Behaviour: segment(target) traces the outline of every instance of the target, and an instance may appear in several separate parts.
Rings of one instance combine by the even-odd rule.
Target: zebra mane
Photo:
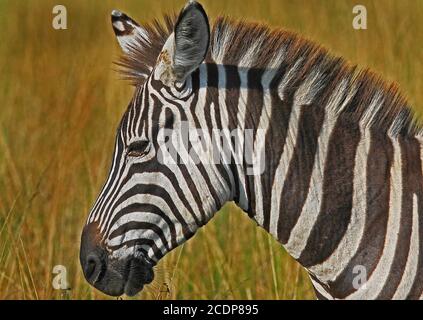
[[[388,83],[370,69],[359,70],[356,66],[352,65],[342,58],[333,56],[323,47],[293,32],[280,29],[272,29],[265,24],[233,20],[226,17],[218,17],[214,23],[211,33],[211,44],[206,62],[215,62],[215,63],[255,69],[280,68],[283,63],[287,70],[296,70],[290,81],[296,87],[315,73],[319,74],[319,82],[312,81],[310,91],[318,91],[320,97],[328,97],[338,89],[343,96],[343,101],[349,100],[349,103],[339,104],[330,111],[343,116],[351,121],[360,121],[365,128],[376,128],[393,136],[403,135],[418,136],[423,136],[423,126],[419,124],[414,113],[401,93],[396,83]],[[134,85],[139,86],[143,84],[154,66],[165,42],[173,31],[177,18],[176,14],[164,16],[163,22],[156,20],[149,24],[143,26],[149,39],[138,37],[136,45],[131,47],[128,53],[124,54],[116,64],[120,67],[119,72]]]

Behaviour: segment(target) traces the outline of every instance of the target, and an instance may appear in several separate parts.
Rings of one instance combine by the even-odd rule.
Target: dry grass
[[[131,95],[131,88],[112,71],[112,64],[119,52],[109,21],[109,12],[115,7],[127,11],[142,22],[170,11],[178,11],[184,1],[106,1],[65,0],[60,2],[68,8],[69,30],[56,32],[51,26],[52,8],[57,1],[23,1],[1,0],[0,5],[0,62],[0,299],[82,299],[107,298],[86,284],[78,263],[79,236],[86,216],[106,175],[111,155],[115,128]],[[237,209],[227,205],[222,212],[193,239],[167,256],[157,267],[157,280],[137,298],[166,299],[216,298],[265,299],[309,299],[315,296],[305,273],[284,251],[280,246]],[[325,0],[281,1],[203,0],[212,18],[222,12],[238,17],[246,17],[293,29],[323,44],[336,53],[363,66],[369,66],[381,73],[388,79],[397,81],[419,112],[423,112],[422,69],[423,53],[420,46],[423,41],[423,2],[418,0],[359,1],[369,9],[369,31],[354,31],[351,26],[353,1]],[[52,288],[53,265],[66,265],[71,289],[62,293]]]

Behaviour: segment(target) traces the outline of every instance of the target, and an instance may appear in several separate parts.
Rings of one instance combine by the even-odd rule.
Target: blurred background
[[[178,12],[186,1],[131,0],[123,1],[99,0],[60,0],[67,7],[68,30],[52,29],[53,7],[60,3],[48,0],[0,0],[0,299],[110,299],[87,285],[79,265],[80,233],[90,208],[109,170],[116,127],[131,97],[133,88],[112,69],[121,52],[110,25],[110,11],[116,7],[142,23],[160,17],[165,13]],[[330,51],[364,67],[369,67],[381,74],[389,81],[396,81],[420,115],[423,111],[423,22],[423,0],[359,1],[368,10],[368,31],[357,31],[352,28],[352,9],[357,1],[341,0],[202,0],[212,21],[219,14],[259,21],[293,30],[327,47]],[[306,274],[296,262],[292,260],[275,240],[260,229],[233,205],[228,205],[190,241],[164,258],[156,268],[156,280],[135,299],[314,299],[314,293]],[[55,290],[52,285],[54,265],[64,265],[67,271],[68,290]]]

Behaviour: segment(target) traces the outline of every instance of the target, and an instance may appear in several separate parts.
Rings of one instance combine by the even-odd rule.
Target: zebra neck
[[[238,146],[233,146],[232,159],[237,159],[228,167],[232,174],[232,182],[231,187],[233,200],[265,229],[270,231],[270,209],[275,208],[274,202],[288,172],[288,163],[292,158],[295,145],[299,134],[305,133],[310,141],[317,139],[325,117],[324,109],[313,107],[313,100],[318,92],[317,84],[319,79],[317,74],[312,73],[300,84],[291,82],[299,71],[299,65],[295,65],[289,69],[282,63],[275,64],[269,69],[258,69],[229,65],[206,63],[200,69],[200,79],[208,78],[203,82],[207,90],[207,98],[211,121],[218,129],[225,128],[235,135]],[[313,152],[307,153],[307,146],[303,146],[301,154],[297,154],[307,163]],[[241,144],[241,159],[237,148]],[[275,199],[271,197],[272,193]]]
[[[280,138],[285,135],[282,128],[276,125],[278,119],[283,120],[289,106],[278,103],[282,101],[275,90],[279,78],[277,69],[273,69],[268,72],[264,70],[253,70],[236,66],[211,63],[205,63],[199,69],[200,88],[206,93],[200,94],[199,101],[204,100],[204,104],[200,104],[200,108],[196,108],[196,113],[205,119],[204,124],[210,130],[215,129],[227,131],[226,141],[230,148],[230,162],[222,165],[229,174],[231,195],[228,200],[233,200],[245,211],[253,216],[254,207],[251,202],[251,195],[253,191],[250,176],[262,176],[267,167],[266,148],[269,143],[269,139]],[[275,117],[271,118],[273,111],[277,111]]]
[[[423,279],[422,258],[412,258],[416,250],[401,250],[419,239],[423,202],[422,129],[412,121],[410,110],[395,88],[387,86],[369,72],[357,72],[342,59],[330,57],[325,51],[285,33],[286,40],[276,45],[265,36],[261,37],[250,28],[227,28],[224,21],[217,25],[211,55],[200,69],[201,86],[207,91],[206,108],[199,110],[211,118],[208,127],[238,130],[243,151],[241,161],[226,167],[231,173],[232,198],[261,226],[273,235],[312,275],[313,283],[322,296],[344,298],[357,291],[353,281],[357,266],[362,266],[372,279],[367,288],[360,289],[356,297],[421,296],[423,285],[410,286],[413,281],[402,275],[410,263],[417,272],[409,272],[418,279]],[[250,164],[265,170],[248,171]],[[390,268],[401,271],[387,276]]]
[[[406,231],[398,229],[402,214],[412,220],[413,212],[418,213],[423,206],[423,151],[421,138],[408,135],[394,135],[359,121],[351,121],[347,114],[336,113],[332,110],[355,109],[354,89],[346,90],[344,83],[333,84],[334,78],[325,84],[333,91],[322,96],[325,87],[318,87],[319,75],[311,73],[297,85],[289,84],[290,69],[285,71],[244,69],[232,66],[208,65],[209,73],[213,71],[217,76],[216,95],[223,125],[231,129],[238,128],[243,138],[252,133],[251,153],[244,153],[242,163],[232,166],[234,199],[256,222],[275,237],[312,275],[314,285],[320,288],[320,293],[336,297],[345,297],[356,291],[351,280],[356,272],[356,265],[363,266],[369,273],[374,271],[382,277],[386,258],[389,263],[405,265],[395,259],[394,251],[400,236],[407,237]],[[377,280],[362,295],[375,296],[381,293]],[[251,161],[262,165],[263,170],[248,172]],[[387,246],[386,240],[393,242]]]

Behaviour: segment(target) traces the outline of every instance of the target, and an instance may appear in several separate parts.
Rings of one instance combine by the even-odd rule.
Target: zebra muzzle
[[[97,289],[106,294],[112,296],[118,296],[125,294],[132,297],[142,290],[145,284],[151,283],[154,278],[153,266],[140,257],[129,256],[123,259],[110,258],[108,253],[98,240],[96,230],[93,226],[87,225],[84,229],[81,240],[80,261],[83,271],[85,277],[88,282]]]

